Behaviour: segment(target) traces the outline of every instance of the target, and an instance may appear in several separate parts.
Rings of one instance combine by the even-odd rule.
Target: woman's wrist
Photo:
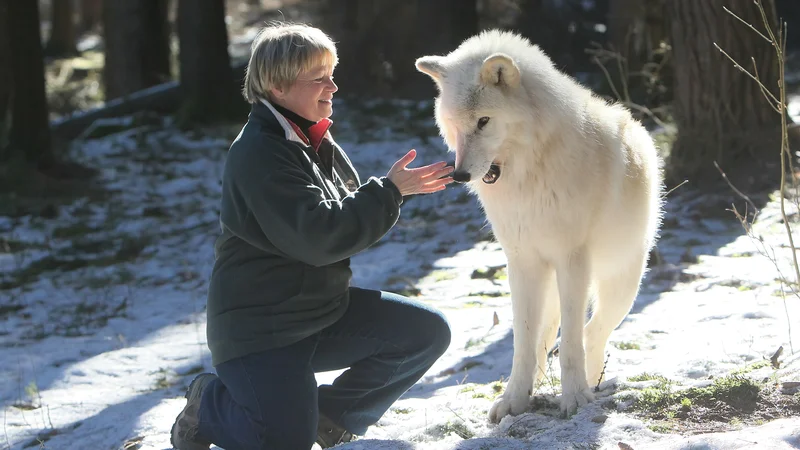
[[[403,200],[403,196],[402,193],[394,182],[387,176],[386,176],[381,179],[384,186],[392,191],[396,200],[398,204],[402,204]]]

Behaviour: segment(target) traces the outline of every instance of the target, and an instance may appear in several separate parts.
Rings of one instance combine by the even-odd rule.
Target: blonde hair
[[[251,53],[244,80],[243,94],[248,103],[256,103],[262,98],[267,99],[271,88],[287,88],[297,80],[298,75],[319,65],[325,65],[332,68],[339,62],[334,41],[320,29],[307,25],[282,22],[274,22],[259,31],[251,46]]]

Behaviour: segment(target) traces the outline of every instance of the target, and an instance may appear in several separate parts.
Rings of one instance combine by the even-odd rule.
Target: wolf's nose
[[[460,183],[464,183],[469,182],[471,177],[469,172],[460,170],[458,171],[453,172],[452,177],[454,181]]]

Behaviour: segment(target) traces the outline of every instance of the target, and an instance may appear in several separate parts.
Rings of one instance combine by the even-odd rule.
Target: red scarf
[[[288,119],[287,120],[298,135],[307,145],[311,145],[317,153],[318,152],[319,146],[333,122],[327,118],[324,118],[307,129],[309,136],[307,136],[297,124]]]

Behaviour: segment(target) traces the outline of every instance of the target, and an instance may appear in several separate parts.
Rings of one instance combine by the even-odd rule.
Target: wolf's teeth
[[[483,182],[487,184],[493,184],[500,178],[501,172],[500,166],[496,164],[492,164],[489,170],[482,179]]]

